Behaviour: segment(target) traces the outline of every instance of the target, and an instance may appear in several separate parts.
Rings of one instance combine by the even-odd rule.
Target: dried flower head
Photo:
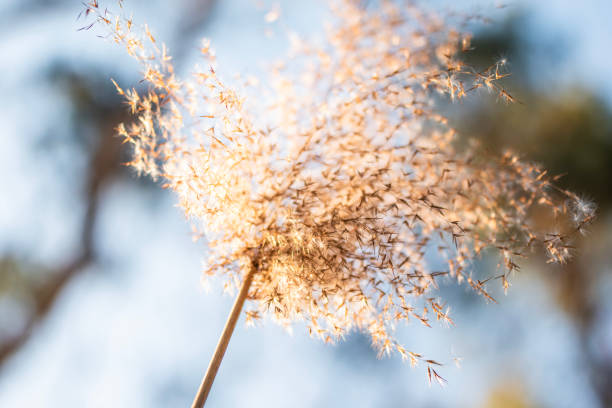
[[[412,5],[384,0],[369,9],[349,0],[331,2],[335,20],[322,47],[293,38],[294,49],[284,65],[275,67],[262,85],[228,86],[217,73],[211,46],[206,40],[201,47],[206,69],[196,69],[189,78],[177,79],[166,48],[158,43],[146,27],[139,29],[129,20],[102,10],[94,0],[85,11],[110,29],[108,35],[141,63],[149,92],[118,89],[137,118],[130,126],[119,126],[119,133],[133,149],[132,168],[161,180],[176,193],[186,215],[204,232],[210,249],[205,274],[223,277],[228,288],[234,287],[247,272],[254,269],[247,318],[253,320],[269,314],[282,324],[303,320],[312,335],[332,342],[353,329],[367,330],[381,354],[396,351],[414,364],[421,360],[427,364],[429,377],[442,382],[434,368],[437,363],[405,349],[392,337],[395,322],[416,319],[429,327],[432,318],[451,323],[446,306],[433,292],[442,275],[463,282],[488,299],[487,282],[473,278],[468,264],[486,248],[492,248],[500,255],[500,269],[491,275],[507,289],[509,275],[519,268],[517,261],[537,245],[544,248],[552,262],[563,262],[570,256],[570,238],[593,219],[594,206],[555,186],[544,170],[509,153],[497,158],[483,154],[475,142],[463,147],[434,102],[436,92],[457,101],[483,88],[507,102],[514,100],[500,82],[506,75],[503,59],[481,72],[461,62],[461,54],[470,50],[470,34],[463,34],[444,18]],[[549,214],[558,230],[549,233],[534,223],[533,212]],[[435,250],[448,262],[446,270],[431,270],[424,257]]]

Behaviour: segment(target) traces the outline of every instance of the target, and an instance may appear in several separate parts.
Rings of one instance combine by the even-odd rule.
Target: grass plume
[[[118,132],[134,153],[130,165],[139,172],[160,180],[177,195],[180,207],[209,242],[205,276],[222,276],[227,288],[235,288],[253,266],[257,265],[247,295],[247,321],[269,315],[282,325],[304,321],[310,334],[327,342],[334,342],[353,329],[366,331],[381,354],[396,352],[413,364],[424,363],[430,380],[444,382],[434,368],[438,363],[404,347],[392,335],[397,322],[415,320],[429,326],[433,319],[453,323],[444,302],[435,295],[438,280],[445,276],[469,286],[489,300],[493,300],[486,286],[497,280],[507,289],[511,273],[519,268],[519,259],[540,247],[552,262],[565,262],[571,255],[572,239],[594,219],[595,205],[557,187],[545,170],[510,151],[498,158],[483,153],[476,143],[458,147],[456,133],[436,105],[436,94],[458,101],[485,89],[505,102],[515,101],[503,84],[506,61],[502,59],[481,72],[461,62],[463,53],[471,51],[470,34],[461,31],[461,21],[402,2],[382,1],[366,8],[355,1],[331,1],[334,19],[322,46],[294,39],[291,57],[257,85],[229,86],[217,71],[213,50],[206,39],[201,46],[204,69],[196,67],[188,78],[177,78],[168,51],[147,28],[101,7],[96,0],[87,4],[85,13],[105,28],[108,37],[122,46],[140,63],[148,91],[141,93],[115,85],[136,118],[132,124],[119,126]],[[485,282],[472,277],[469,264],[487,248],[499,255],[500,265]],[[425,260],[426,252],[436,250],[447,263],[446,270],[431,270]],[[549,230],[536,222],[534,213],[547,215],[555,229]]]

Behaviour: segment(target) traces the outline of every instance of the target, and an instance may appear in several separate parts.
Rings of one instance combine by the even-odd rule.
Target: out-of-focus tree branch
[[[119,157],[120,144],[111,125],[120,122],[125,115],[120,109],[110,107],[115,105],[102,103],[91,97],[90,81],[85,77],[69,74],[68,81],[72,95],[79,95],[73,99],[73,104],[81,110],[85,109],[96,113],[95,123],[99,136],[89,160],[87,174],[84,188],[85,212],[81,223],[80,238],[80,245],[74,256],[62,266],[55,268],[39,268],[35,274],[42,276],[35,281],[27,285],[28,296],[33,303],[31,312],[21,331],[7,339],[0,339],[0,364],[21,347],[32,334],[35,327],[47,315],[64,288],[74,277],[94,260],[95,254],[93,235],[98,212],[100,193],[102,187],[117,175],[121,167]],[[9,266],[5,261],[3,270]],[[87,113],[80,111],[79,116]],[[64,71],[59,75],[67,75]]]
[[[27,305],[26,321],[20,322],[18,332],[0,333],[0,366],[32,336],[38,324],[45,319],[66,287],[79,273],[96,260],[94,233],[102,190],[122,173],[121,157],[123,152],[119,139],[115,137],[115,128],[118,123],[128,121],[127,111],[108,80],[83,66],[61,66],[52,68],[52,80],[60,82],[61,87],[69,96],[73,106],[74,116],[77,120],[72,131],[76,141],[84,142],[80,134],[85,127],[95,128],[95,140],[86,143],[90,148],[82,188],[85,210],[80,226],[80,236],[79,245],[72,256],[60,266],[48,266],[36,265],[14,254],[4,254],[0,260],[0,297],[7,293]],[[188,55],[191,41],[185,38],[200,34],[199,30],[211,15],[215,0],[184,0],[181,6],[181,15],[176,23],[177,40],[172,46],[175,51],[175,64],[179,64],[181,57]],[[33,13],[39,13],[44,2],[44,10],[48,10],[48,2],[29,0],[9,9],[10,24],[17,24],[22,19],[26,19]],[[66,6],[67,2],[55,0],[53,5],[57,7]]]

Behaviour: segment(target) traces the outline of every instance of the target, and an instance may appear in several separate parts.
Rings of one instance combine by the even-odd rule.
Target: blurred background
[[[83,6],[76,0],[3,0],[0,4],[1,105],[0,124],[0,407],[181,407],[190,405],[233,301],[215,284],[206,292],[199,281],[204,245],[192,243],[189,227],[170,194],[120,164],[128,159],[113,131],[118,122],[129,121],[125,105],[108,79],[112,77],[124,87],[139,86],[139,68],[120,48],[88,31],[77,31],[84,23],[75,20]],[[438,1],[428,4],[487,16],[491,23],[473,26],[475,50],[467,57],[473,65],[486,67],[500,58],[508,58],[512,75],[508,86],[521,103],[507,105],[485,96],[444,107],[461,133],[481,139],[492,151],[511,147],[557,174],[568,173],[559,183],[598,203],[600,217],[578,245],[577,256],[566,266],[551,266],[536,257],[523,264],[507,295],[497,293],[498,304],[489,304],[469,290],[451,284],[441,289],[451,308],[456,327],[428,329],[415,324],[399,328],[398,337],[407,347],[446,363],[440,372],[448,381],[447,387],[428,386],[424,367],[412,369],[397,356],[378,360],[366,337],[356,332],[344,342],[330,347],[310,338],[299,324],[292,334],[271,323],[252,328],[239,323],[209,399],[209,406],[288,407],[612,407],[612,169],[612,24],[612,5],[608,0],[531,2],[527,1]],[[324,1],[188,0],[126,1],[138,22],[147,22],[155,34],[169,46],[177,71],[188,73],[196,57],[200,36],[212,38],[222,73],[257,73],[263,64],[283,54],[286,30],[320,37],[326,12]],[[270,24],[265,17],[272,10],[280,10],[280,18]],[[485,258],[475,268],[494,267]]]

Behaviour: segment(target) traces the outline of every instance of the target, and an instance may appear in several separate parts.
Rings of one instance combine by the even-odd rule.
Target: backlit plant
[[[247,322],[267,315],[283,325],[303,321],[311,335],[332,343],[354,329],[366,331],[381,354],[396,352],[413,364],[425,363],[430,380],[444,381],[433,368],[438,363],[402,346],[392,335],[397,323],[415,319],[428,326],[432,319],[453,323],[444,301],[436,296],[435,288],[442,277],[466,284],[491,301],[486,284],[496,279],[507,289],[510,275],[519,268],[517,261],[537,247],[543,248],[551,262],[565,262],[570,255],[572,235],[582,231],[594,216],[594,205],[556,187],[546,171],[510,152],[496,158],[481,152],[476,143],[459,143],[456,133],[435,103],[436,93],[457,101],[484,90],[509,103],[514,99],[500,83],[507,74],[503,59],[480,72],[462,62],[461,54],[470,50],[470,36],[450,19],[405,2],[382,1],[366,7],[349,0],[332,2],[333,20],[323,45],[314,45],[292,36],[292,50],[284,65],[275,65],[268,77],[230,86],[216,70],[214,53],[207,40],[200,46],[204,63],[185,78],[176,77],[168,50],[154,38],[147,27],[138,27],[125,17],[111,13],[92,0],[84,12],[106,28],[108,36],[140,62],[148,91],[142,93],[116,85],[137,120],[117,129],[134,154],[130,166],[159,180],[178,195],[179,205],[209,243],[204,276],[221,276],[227,289],[241,288],[232,314],[194,406],[203,404],[245,298],[248,302]],[[499,255],[499,266],[485,282],[471,276],[470,262],[487,248]],[[431,270],[425,257],[435,251],[447,262],[444,270]],[[556,230],[548,231],[535,223],[534,213],[547,215]]]

